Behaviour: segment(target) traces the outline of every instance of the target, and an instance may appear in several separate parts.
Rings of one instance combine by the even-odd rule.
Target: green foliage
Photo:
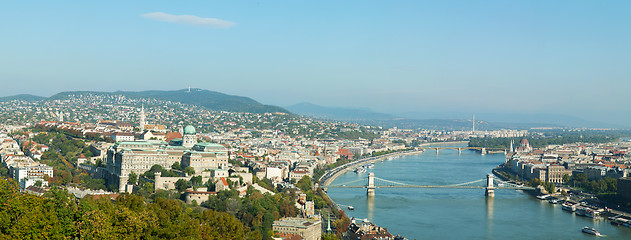
[[[582,173],[578,173],[571,176],[568,182],[568,185],[584,189],[585,191],[596,194],[617,193],[617,179],[607,177],[599,180],[588,180],[586,174]]]
[[[281,217],[294,216],[298,213],[298,209],[295,207],[293,197],[287,191],[279,193],[273,196],[269,194],[262,194],[252,188],[248,189],[244,198],[239,198],[239,193],[235,190],[220,191],[216,196],[211,196],[207,202],[202,203],[202,206],[218,211],[226,212],[237,217],[244,225],[252,230],[263,234],[265,238],[271,237],[272,225],[273,221]]]
[[[187,181],[183,179],[179,179],[175,184],[176,190],[179,192],[183,192],[187,189],[188,185],[188,183]]]
[[[190,176],[190,175],[194,175],[195,173],[195,172],[194,168],[193,168],[189,166],[185,168],[184,171],[184,172]]]
[[[312,185],[311,181],[311,177],[305,175],[297,182],[296,186],[304,192],[311,190]]]
[[[195,176],[191,178],[191,182],[192,186],[196,186],[195,187],[203,185],[202,184],[202,176]]]
[[[543,185],[545,190],[549,193],[554,193],[556,192],[556,188],[554,183],[550,182],[545,182],[541,184]]]
[[[128,180],[128,184],[135,185],[138,179],[138,175],[134,172],[132,171],[129,175]]]
[[[43,197],[19,193],[16,182],[0,179],[0,239],[262,239],[261,235],[256,232],[252,232],[237,219],[229,214],[210,210],[203,211],[198,208],[191,208],[176,200],[157,198],[154,203],[145,203],[144,197],[126,194],[120,196],[113,202],[105,197],[95,199],[88,197],[77,202],[73,196],[62,190],[53,189]]]
[[[539,179],[537,178],[533,178],[529,180],[528,185],[530,185],[532,187],[537,187],[541,185],[542,183],[543,182]]]
[[[322,234],[321,239],[322,240],[339,240],[339,239],[335,234],[329,233],[325,233],[327,234]]]
[[[162,167],[162,166],[156,164],[151,167],[151,168],[141,175],[143,177],[153,180],[155,179],[155,174],[156,172],[160,172],[162,177],[176,177],[181,175],[177,173],[172,170],[167,170]]]
[[[182,170],[181,166],[179,162],[175,162],[172,166],[171,168],[175,170],[180,170],[180,171]]]

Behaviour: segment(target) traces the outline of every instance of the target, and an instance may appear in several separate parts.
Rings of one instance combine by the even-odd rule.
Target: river
[[[541,201],[525,193],[515,190],[495,190],[495,198],[485,198],[483,189],[376,189],[376,197],[367,198],[365,189],[341,189],[330,188],[327,193],[336,203],[341,205],[349,217],[361,219],[366,218],[380,226],[388,228],[389,232],[401,235],[410,239],[590,239],[596,237],[580,232],[584,226],[594,227],[609,239],[631,239],[631,228],[612,226],[605,220],[593,220],[562,210],[560,205]],[[483,156],[478,152],[467,150],[459,154],[457,150],[441,150],[437,155],[435,151],[429,150],[421,154],[406,156],[375,163],[375,167],[367,172],[374,172],[376,177],[399,182],[418,185],[444,185],[468,182],[483,178],[496,166],[504,162],[506,157],[502,154],[490,154]],[[340,184],[367,177],[367,173],[359,174],[349,171],[333,181],[332,185]],[[347,205],[354,206],[355,210],[345,210]]]

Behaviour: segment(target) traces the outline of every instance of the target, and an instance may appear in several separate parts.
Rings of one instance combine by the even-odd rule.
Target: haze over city
[[[252,98],[263,103],[284,106],[304,102],[328,106],[360,107],[388,113],[422,112],[477,112],[526,114],[547,113],[572,115],[586,119],[630,126],[627,93],[630,88],[631,43],[631,4],[627,1],[356,1],[349,2],[331,1],[298,2],[294,1],[200,1],[190,2],[172,1],[58,2],[6,2],[0,10],[2,28],[8,35],[1,40],[0,77],[3,83],[0,96],[6,96],[27,93],[46,97],[62,91],[81,90],[109,91],[174,90],[189,86]]]

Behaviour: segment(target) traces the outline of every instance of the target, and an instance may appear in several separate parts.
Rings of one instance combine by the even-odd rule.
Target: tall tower
[[[472,125],[473,125],[472,129],[472,133],[475,133],[475,122],[476,124],[475,119],[475,115],[473,115],[473,121]]]
[[[145,119],[144,106],[143,104],[141,109],[139,122],[140,128],[140,130],[143,131],[145,130]]]

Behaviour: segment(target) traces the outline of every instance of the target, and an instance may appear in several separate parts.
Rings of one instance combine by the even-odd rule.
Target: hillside
[[[153,98],[161,100],[177,102],[194,105],[206,107],[210,109],[218,111],[239,112],[264,113],[271,112],[280,112],[289,113],[286,109],[276,106],[262,104],[250,98],[246,97],[230,95],[218,92],[200,89],[191,89],[190,92],[186,89],[181,90],[165,91],[156,90],[136,92],[129,91],[105,92],[88,92],[84,91],[70,92],[65,92],[59,93],[49,98],[49,100],[64,99],[73,94],[83,93],[102,94],[108,95],[113,94],[117,94],[130,97]]]
[[[10,101],[17,100],[32,102],[39,101],[47,98],[39,96],[28,94],[18,94],[20,95],[8,96],[4,97],[0,97],[0,102],[6,102]]]

